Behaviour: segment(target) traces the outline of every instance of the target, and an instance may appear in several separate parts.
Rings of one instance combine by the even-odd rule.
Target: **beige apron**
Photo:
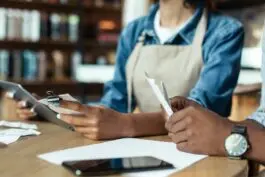
[[[163,81],[167,89],[169,97],[180,96],[187,96],[198,80],[203,63],[202,46],[207,26],[207,12],[205,9],[201,19],[198,24],[193,42],[191,45],[184,46],[168,45],[148,45],[144,46],[145,35],[144,33],[140,36],[139,40],[128,61],[126,67],[127,86],[128,98],[128,112],[132,112],[131,108],[132,106],[132,95],[136,97],[137,107],[143,112],[153,112],[160,111],[161,107],[159,102],[153,93],[145,78],[145,71],[153,78],[159,81]]]

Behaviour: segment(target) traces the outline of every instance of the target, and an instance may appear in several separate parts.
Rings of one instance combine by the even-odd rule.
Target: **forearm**
[[[145,136],[149,136],[162,135],[167,134],[167,130],[165,128],[165,120],[162,112],[157,112],[155,113],[142,113],[130,114],[126,115],[128,116],[131,123],[130,122],[131,135],[132,137]]]
[[[247,126],[248,138],[250,146],[250,148],[246,155],[246,158],[252,160],[265,164],[265,155],[264,151],[265,145],[265,131],[264,127],[263,127],[257,123],[251,120],[247,120],[240,123],[246,126]]]
[[[223,132],[224,138],[222,139],[226,139],[228,133],[231,132],[233,126],[236,125],[242,125],[247,127],[247,136],[249,143],[250,147],[245,156],[247,159],[251,160],[265,164],[265,155],[264,151],[265,143],[265,128],[261,125],[255,121],[249,119],[241,122],[235,122],[229,121],[226,128],[223,129],[223,130],[228,132],[224,133]],[[224,145],[222,148],[222,152],[218,155],[227,156],[227,152],[225,150]],[[224,144],[224,142],[223,142],[219,144]]]
[[[221,129],[218,134],[217,139],[219,139],[217,143],[218,144],[219,144],[216,148],[218,149],[218,147],[221,148],[217,151],[217,155],[224,156],[228,156],[228,154],[224,146],[226,138],[228,137],[232,130],[232,127],[236,125],[241,125],[247,127],[247,134],[248,142],[250,147],[244,157],[250,160],[251,160],[265,164],[265,155],[264,151],[265,143],[265,128],[260,124],[255,121],[249,119],[241,122],[236,122],[225,119],[224,118],[224,123]]]

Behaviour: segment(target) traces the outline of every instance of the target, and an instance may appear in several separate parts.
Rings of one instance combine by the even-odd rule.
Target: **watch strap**
[[[245,137],[246,139],[247,140],[248,140],[247,133],[247,127],[246,127],[242,125],[234,125],[231,132],[231,136],[233,134],[239,134]],[[228,155],[229,159],[236,160],[240,160],[244,158],[244,155],[240,156],[234,156]]]
[[[236,125],[234,126],[233,126],[231,134],[236,134],[234,133],[239,134],[240,134],[244,136],[248,135],[247,134],[247,128],[244,126],[240,125]]]

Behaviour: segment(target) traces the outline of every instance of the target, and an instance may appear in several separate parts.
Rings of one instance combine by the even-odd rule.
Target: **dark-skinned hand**
[[[198,154],[215,155],[225,155],[224,143],[226,138],[230,133],[232,129],[232,122],[198,105],[194,106],[187,106],[181,110],[178,111],[173,114],[166,123],[166,129],[168,130],[170,138],[177,144],[177,148],[181,151]]]
[[[29,108],[26,101],[20,100],[22,101],[16,101],[16,113],[19,120],[29,120],[35,118],[36,118],[37,114],[32,108]],[[33,93],[32,95],[36,98],[39,99],[41,98],[37,95]]]
[[[170,99],[171,106],[174,112],[181,110],[189,106],[199,106],[199,104],[194,101],[188,99],[185,97],[177,96]]]
[[[77,111],[83,113],[83,115],[60,115],[60,119],[74,126],[76,132],[80,133],[84,136],[90,139],[95,140],[101,140],[112,139],[130,136],[131,132],[130,133],[131,119],[124,114],[115,111],[111,109],[100,106],[93,106],[83,105],[79,103],[75,102],[65,101],[60,102],[61,107]]]

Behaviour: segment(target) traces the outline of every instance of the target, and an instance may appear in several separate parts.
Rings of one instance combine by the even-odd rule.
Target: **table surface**
[[[0,159],[1,157],[0,166],[0,176],[7,177],[31,177],[35,176],[42,177],[73,177],[74,175],[62,167],[51,164],[38,158],[37,155],[40,154],[63,149],[68,148],[85,145],[99,143],[99,142],[89,140],[84,138],[80,135],[47,122],[33,122],[38,124],[39,128],[42,133],[40,136],[23,138],[17,142],[10,145],[6,148],[0,149]],[[209,157],[192,166],[172,175],[174,177],[218,177],[246,177],[248,172],[248,165],[247,161],[243,160],[242,161],[230,160],[226,158],[218,157]],[[155,140],[166,141],[170,140],[165,136],[156,137],[144,138]]]

